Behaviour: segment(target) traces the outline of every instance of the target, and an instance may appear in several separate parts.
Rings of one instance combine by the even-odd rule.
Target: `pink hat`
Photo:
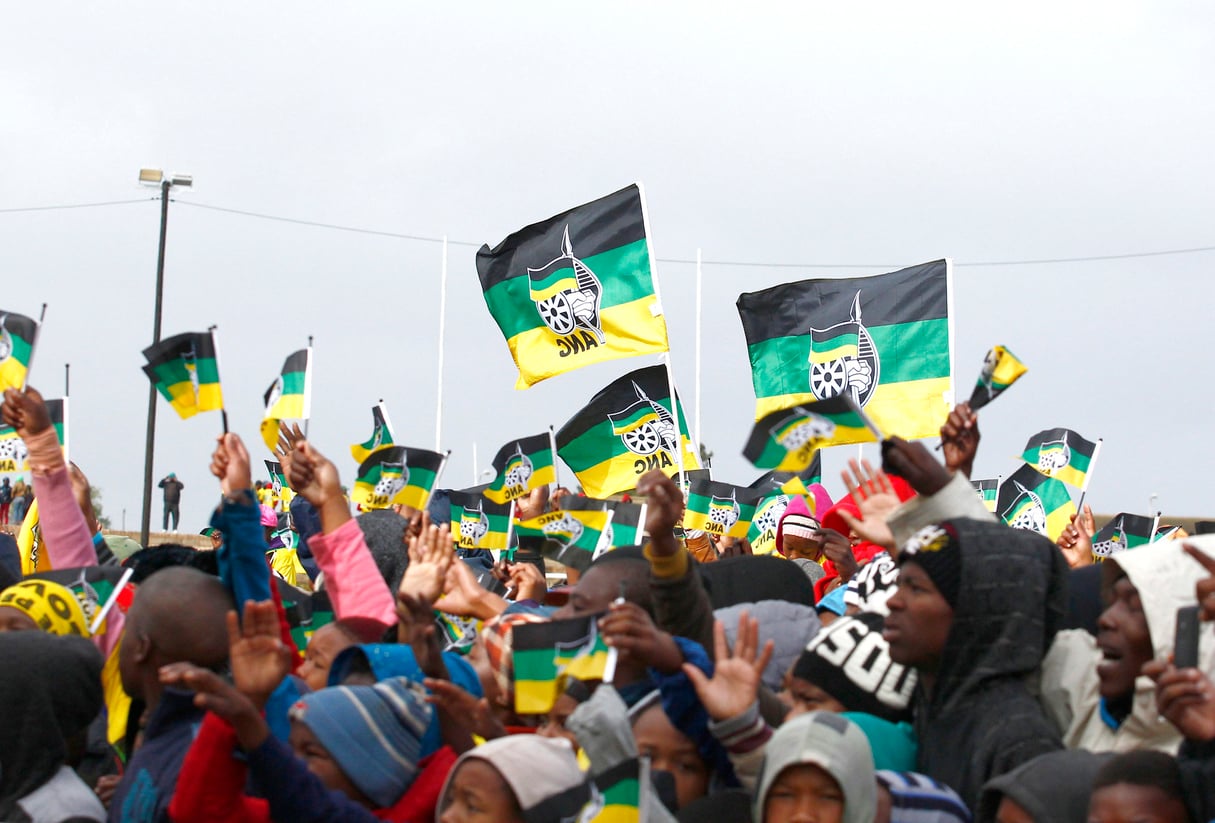
[[[812,538],[817,530],[821,528],[819,521],[813,516],[803,495],[790,495],[788,504],[778,524],[775,543],[777,549],[781,554],[786,555],[783,544],[785,535],[799,536],[805,538]]]
[[[807,490],[812,499],[811,501],[810,512],[818,518],[821,519],[826,511],[832,507],[833,502],[825,487],[818,483],[810,485]]]
[[[278,518],[273,508],[266,504],[260,504],[260,520],[262,526],[277,527],[278,523]]]

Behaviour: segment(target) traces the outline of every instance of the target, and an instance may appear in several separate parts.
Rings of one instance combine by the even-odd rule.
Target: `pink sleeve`
[[[331,533],[317,535],[309,539],[308,544],[320,569],[324,574],[324,588],[328,591],[336,619],[362,618],[378,621],[386,629],[396,623],[397,619],[393,596],[380,573],[368,548],[356,520],[350,519]]]
[[[43,541],[51,567],[55,569],[94,566],[99,562],[86,520],[76,500],[67,466],[53,428],[25,440],[29,455],[34,490],[38,505],[39,520]],[[92,638],[107,659],[120,638],[125,619],[121,611],[115,607],[107,618],[105,634]]]

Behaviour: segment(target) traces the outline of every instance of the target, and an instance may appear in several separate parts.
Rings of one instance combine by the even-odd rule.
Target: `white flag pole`
[[[554,428],[551,424],[548,428],[553,463],[554,477],[554,488],[561,488],[559,473],[559,462]]]
[[[478,461],[478,454],[476,441],[472,441],[472,456],[473,484],[474,486],[478,484],[479,480]]]
[[[441,437],[443,402],[443,382],[445,319],[447,296],[448,253],[448,238],[444,234],[442,244],[442,256],[440,294],[437,372],[436,413],[436,435],[435,446],[436,450],[441,449]]]
[[[508,514],[508,528],[506,536],[506,548],[500,552],[497,559],[500,559],[504,555],[511,558],[511,543],[514,532],[514,524],[516,513],[517,501],[513,498],[510,502],[510,506]]]
[[[127,568],[123,573],[113,591],[102,608],[97,614],[93,622],[89,627],[90,634],[95,634],[104,622],[106,618],[117,602],[123,590],[134,574],[134,568]]]
[[[1103,443],[1103,438],[1099,438],[1096,444],[1085,475],[1085,478],[1081,487],[1081,495],[1076,507],[1078,513],[1081,512],[1094,469]]]
[[[702,385],[702,252],[699,247],[696,251],[695,293],[695,369],[694,402],[695,413],[694,424],[694,436],[695,444],[698,451],[702,446],[701,412],[702,406],[701,395]]]

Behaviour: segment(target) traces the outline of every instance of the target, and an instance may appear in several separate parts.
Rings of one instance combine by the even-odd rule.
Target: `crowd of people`
[[[881,467],[852,461],[837,501],[820,485],[792,499],[779,523],[776,555],[754,556],[746,542],[681,530],[685,499],[678,483],[657,470],[641,477],[635,495],[647,501],[644,545],[615,548],[550,586],[551,563],[520,550],[512,558],[456,548],[446,496],[436,491],[425,511],[386,509],[353,514],[337,467],[297,430],[283,427],[277,455],[291,490],[292,547],[302,571],[285,573],[267,555],[277,523],[266,521],[245,446],[235,433],[219,437],[210,467],[220,494],[208,528],[214,551],[162,544],[115,556],[98,533],[83,472],[66,463],[39,394],[7,390],[0,415],[26,443],[44,550],[54,570],[121,564],[134,571],[135,596],[100,620],[67,586],[14,571],[12,557],[0,557],[0,691],[8,722],[0,725],[0,819],[7,821],[440,821],[843,821],[850,823],[1059,821],[1201,823],[1215,819],[1215,644],[1215,540],[1205,536],[1156,542],[1093,563],[1091,512],[1082,513],[1057,542],[1002,524],[981,502],[967,479],[980,441],[977,417],[962,403],[943,424],[941,462],[922,444],[891,438],[883,443]],[[535,716],[516,712],[516,629],[547,622],[590,617],[616,663],[597,679],[563,678],[550,712]],[[298,646],[283,601],[299,583],[325,595],[335,617]],[[1196,660],[1173,660],[1178,608],[1198,606],[1203,621]],[[520,520],[545,512],[573,491],[538,488],[517,503]]]

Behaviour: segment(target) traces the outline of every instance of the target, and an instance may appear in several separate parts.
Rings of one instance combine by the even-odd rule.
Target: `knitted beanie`
[[[426,700],[426,692],[421,686],[402,676],[367,686],[334,686],[305,695],[290,709],[290,718],[307,726],[349,779],[379,808],[392,807],[409,788],[417,774],[423,736],[429,724],[433,710]]]
[[[910,719],[909,703],[917,681],[915,671],[892,661],[889,656],[889,646],[882,636],[884,617],[875,613],[863,613],[848,617],[842,617],[821,630],[812,638],[792,668],[792,676],[816,685],[851,712],[861,712],[894,722]]]
[[[906,562],[914,562],[924,570],[951,608],[956,607],[959,594],[962,566],[962,557],[958,545],[956,532],[950,523],[927,526],[914,533],[907,541],[900,552],[896,562],[901,566]]]

